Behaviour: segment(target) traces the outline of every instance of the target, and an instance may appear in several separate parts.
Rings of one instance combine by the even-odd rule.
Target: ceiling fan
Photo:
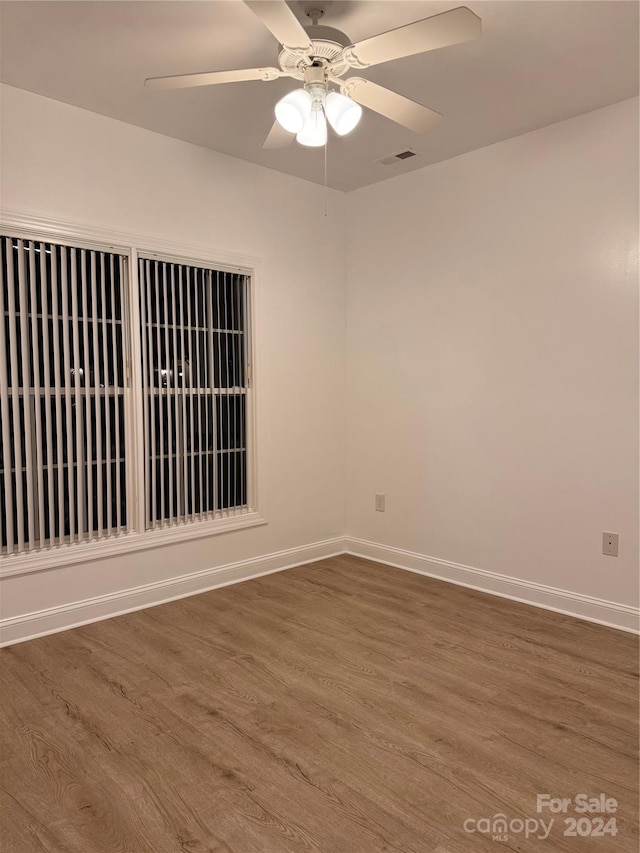
[[[369,80],[356,76],[340,79],[351,69],[363,69],[389,61],[472,40],[481,35],[481,19],[467,8],[459,7],[352,44],[347,36],[335,28],[317,25],[323,14],[322,8],[311,8],[307,13],[313,24],[304,28],[284,0],[242,0],[283,46],[278,58],[279,68],[271,67],[198,73],[150,78],[145,81],[146,86],[158,89],[175,89],[254,80],[271,81],[286,76],[303,82],[303,86],[285,95],[275,106],[276,120],[264,143],[265,148],[285,147],[296,138],[301,145],[324,146],[327,138],[327,121],[339,136],[348,133],[358,124],[364,106],[417,133],[423,133],[439,121],[439,113]]]

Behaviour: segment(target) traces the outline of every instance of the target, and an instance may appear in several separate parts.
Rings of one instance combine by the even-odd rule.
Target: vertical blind
[[[119,254],[9,237],[1,237],[0,292],[0,514],[2,553],[9,554],[30,551],[49,545],[86,541],[116,534],[128,528],[127,514],[125,416],[125,369],[124,298],[126,279],[126,258]]]
[[[152,528],[238,514],[247,511],[247,346],[248,276],[148,257],[140,257],[138,270],[140,301],[144,418],[146,528]]]

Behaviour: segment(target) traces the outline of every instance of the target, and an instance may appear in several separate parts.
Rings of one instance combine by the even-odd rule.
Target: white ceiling
[[[262,143],[273,122],[273,104],[297,84],[286,78],[271,82],[252,82],[173,91],[150,91],[143,87],[145,77],[277,64],[278,46],[271,35],[241,0],[154,2],[21,2],[0,2],[0,78],[2,82],[312,181],[324,181],[324,152],[294,145],[282,150],[262,150]],[[621,0],[470,0],[465,4],[483,19],[483,36],[478,40],[389,63],[358,73],[444,114],[440,124],[420,137],[367,110],[358,128],[347,138],[330,137],[328,151],[329,184],[338,189],[351,190],[638,94],[638,3]],[[322,23],[344,30],[353,42],[463,4],[433,0],[336,0],[322,4],[328,9]],[[380,157],[409,147],[420,153],[418,157],[386,167],[375,163]],[[304,3],[292,0],[291,7],[304,21]]]

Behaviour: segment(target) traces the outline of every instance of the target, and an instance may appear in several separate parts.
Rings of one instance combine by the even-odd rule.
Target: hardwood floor
[[[458,853],[506,850],[636,852],[638,848],[637,721],[637,637],[351,557],[346,555],[8,648],[0,652],[2,747],[0,762],[3,798],[0,835],[3,853],[106,853],[113,850],[137,853],[383,853]],[[565,837],[565,818],[577,817],[573,802],[566,813],[536,812],[537,793],[563,798],[603,794],[618,801],[616,837]],[[499,812],[514,823],[497,842],[479,830]],[[555,818],[547,839],[541,826],[527,839],[520,822]],[[601,826],[594,812],[580,831]]]

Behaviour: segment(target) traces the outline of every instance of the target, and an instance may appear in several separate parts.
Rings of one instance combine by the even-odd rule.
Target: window
[[[121,255],[4,237],[1,242],[0,315],[0,409],[2,440],[0,452],[0,505],[2,550],[8,554],[41,548],[45,545],[85,541],[127,529],[127,502],[125,470],[123,291],[125,260]]]
[[[250,279],[247,269],[223,268],[135,251],[34,239],[29,237],[1,236],[0,329],[0,495],[1,553],[10,557],[57,546],[108,539],[132,533],[148,537],[160,528],[199,529],[193,535],[244,524],[229,521],[251,513]],[[132,253],[138,264],[129,267]]]
[[[142,333],[145,456],[146,526],[151,528],[167,523],[223,516],[247,508],[246,382],[245,325],[247,276],[142,257],[139,261],[140,305]]]

